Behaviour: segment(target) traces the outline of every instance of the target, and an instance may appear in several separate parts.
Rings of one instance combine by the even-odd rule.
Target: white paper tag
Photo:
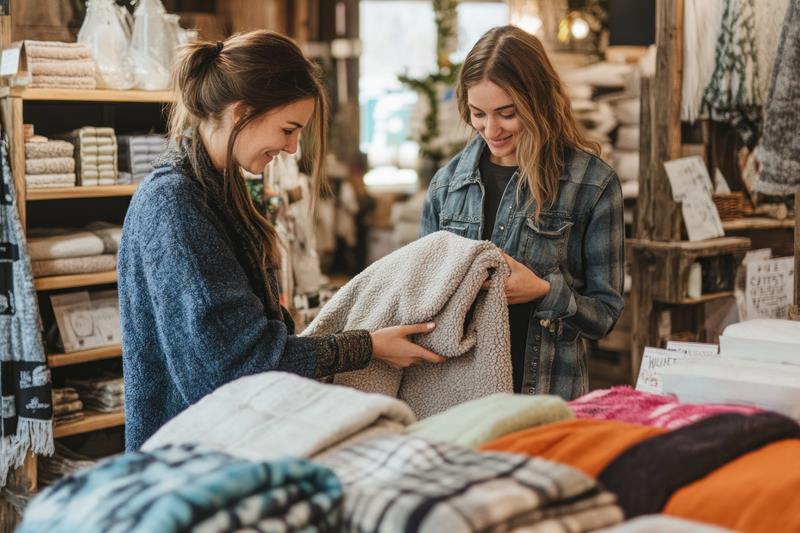
[[[759,318],[776,318],[783,319],[787,318],[789,307],[792,303],[794,284],[794,257],[788,257],[769,259],[758,259],[748,256],[746,268],[745,310],[747,320]]]
[[[7,77],[16,75],[18,71],[20,58],[20,48],[16,47],[11,47],[13,48],[4,49],[0,57],[0,76]]]
[[[690,241],[697,241],[724,236],[724,232],[718,212],[711,196],[713,190],[713,184],[703,161],[698,155],[665,162],[664,166],[671,185],[674,201],[680,202],[684,221]]]
[[[658,370],[672,365],[676,362],[681,360],[686,357],[679,352],[672,352],[667,350],[650,347],[646,347],[644,350],[635,390],[655,394],[663,394],[663,390],[662,381]]]

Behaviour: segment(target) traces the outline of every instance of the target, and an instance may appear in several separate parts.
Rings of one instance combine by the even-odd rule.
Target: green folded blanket
[[[427,418],[408,427],[408,434],[436,442],[448,442],[465,446],[475,447],[508,434],[528,428],[574,418],[573,413],[562,398],[551,395],[539,395],[533,396],[505,393],[499,393],[460,404],[441,413]]]

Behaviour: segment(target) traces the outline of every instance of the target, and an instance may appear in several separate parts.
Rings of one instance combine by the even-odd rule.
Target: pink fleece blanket
[[[675,397],[670,395],[659,395],[636,391],[627,385],[594,391],[568,403],[578,419],[596,419],[620,421],[668,429],[673,429],[687,425],[704,418],[723,413],[737,413],[750,414],[760,411],[756,408],[737,405],[679,403]]]

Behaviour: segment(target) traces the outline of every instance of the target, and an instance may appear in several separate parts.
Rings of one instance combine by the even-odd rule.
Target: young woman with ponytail
[[[303,151],[315,173],[315,196],[324,184],[327,104],[317,68],[289,38],[268,31],[254,31],[218,43],[196,42],[183,49],[172,76],[176,99],[170,112],[170,149],[154,163],[155,171],[139,186],[126,216],[118,265],[125,389],[126,449],[135,450],[164,423],[214,389],[242,376],[276,369],[314,378],[364,368],[373,357],[399,368],[421,362],[440,362],[442,358],[408,341],[407,336],[434,328],[430,323],[382,329],[374,332],[354,331],[323,337],[296,337],[290,316],[280,304],[275,270],[280,252],[274,227],[253,207],[240,170],[258,174],[280,151],[295,152],[302,133]]]
[[[433,177],[424,206],[421,236],[442,229],[470,238],[489,240],[501,248],[512,272],[505,287],[509,305],[514,390],[525,394],[550,393],[572,399],[588,391],[588,377],[584,339],[600,339],[612,329],[622,310],[624,224],[621,188],[617,174],[597,156],[598,147],[580,131],[573,116],[569,98],[539,39],[512,25],[492,29],[480,39],[466,57],[457,85],[457,100],[462,120],[477,133],[470,144]]]

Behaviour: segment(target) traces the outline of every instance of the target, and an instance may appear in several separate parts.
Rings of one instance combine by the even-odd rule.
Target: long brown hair
[[[538,38],[514,26],[508,25],[494,28],[485,33],[468,54],[460,71],[457,88],[457,97],[460,114],[467,125],[471,124],[467,93],[469,88],[485,80],[489,80],[506,91],[512,99],[523,127],[518,137],[516,153],[522,179],[519,184],[526,183],[530,193],[529,202],[535,203],[535,217],[539,216],[542,206],[551,205],[556,199],[560,174],[563,170],[568,150],[576,148],[599,154],[599,144],[588,139],[579,128],[572,114],[570,101],[559,77],[549,60],[542,44]]]
[[[315,110],[303,136],[302,156],[306,167],[313,169],[312,206],[325,183],[324,157],[326,146],[328,105],[321,79],[320,69],[306,57],[292,40],[277,33],[260,30],[235,35],[220,43],[192,42],[182,49],[172,74],[172,86],[176,93],[176,99],[170,110],[169,127],[170,135],[179,145],[186,140],[186,131],[195,132],[202,121],[219,119],[228,106],[242,102],[248,111],[235,125],[228,141],[226,163],[221,184],[219,178],[197,170],[197,160],[191,157],[201,141],[196,133],[189,138],[192,148],[190,154],[195,178],[205,191],[220,191],[222,206],[242,228],[245,251],[258,262],[268,296],[276,297],[269,282],[268,270],[279,262],[279,248],[276,230],[254,205],[233,154],[233,148],[237,138],[246,126],[264,114],[303,99],[312,98],[315,103]]]

